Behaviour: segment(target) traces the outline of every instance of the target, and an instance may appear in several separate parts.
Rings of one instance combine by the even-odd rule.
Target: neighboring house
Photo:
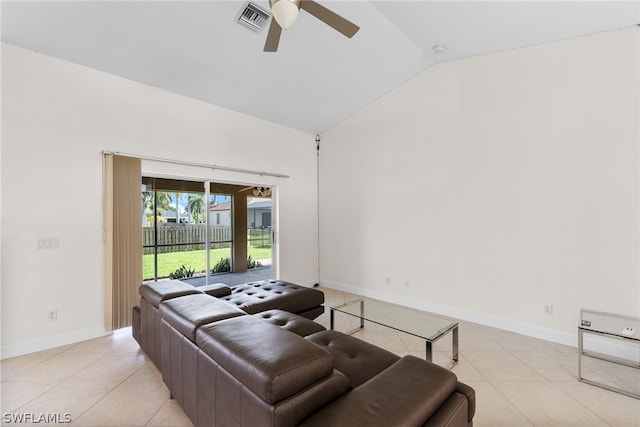
[[[166,210],[158,213],[159,225],[166,224],[176,223],[176,215],[175,210]],[[143,213],[143,220],[142,218],[143,227],[153,227],[153,213],[150,209],[146,208]],[[185,224],[192,223],[191,219],[188,214],[184,213],[180,213],[179,222],[181,224]]]
[[[160,213],[159,211],[158,217],[160,218],[160,223],[175,223],[186,224],[191,222],[188,214],[184,213],[179,213],[179,222],[177,219],[175,210],[165,210]]]
[[[271,226],[272,202],[270,198],[248,198],[247,205],[247,216],[248,228],[270,228]]]
[[[220,225],[231,226],[231,202],[223,202],[225,203],[220,203],[213,207],[209,208],[209,225]]]
[[[270,198],[256,198],[250,197],[247,201],[247,228],[267,228],[271,227],[271,213],[272,203]],[[231,202],[224,202],[209,209],[209,221],[211,225],[231,225]]]

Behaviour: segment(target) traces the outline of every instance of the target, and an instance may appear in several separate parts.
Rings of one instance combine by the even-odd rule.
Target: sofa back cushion
[[[163,281],[152,282],[139,286],[139,294],[151,305],[156,308],[159,308],[160,303],[165,300],[181,296],[192,294],[201,294],[202,292],[190,285],[177,280],[161,280]]]
[[[198,351],[197,370],[197,420],[193,421],[195,426],[272,427],[288,427],[297,426],[300,422],[331,402],[348,392],[350,388],[349,380],[342,374],[335,369],[331,375],[308,387],[288,398],[274,404],[268,403],[250,390],[202,351]]]
[[[275,403],[289,397],[298,392],[331,375],[333,371],[333,360],[329,352],[297,335],[282,329],[275,325],[252,316],[242,316],[205,325],[197,329],[196,342],[199,348],[250,390],[268,403]]]
[[[160,315],[165,321],[193,342],[195,342],[195,336],[197,328],[204,324],[247,314],[243,311],[216,298],[203,293],[188,295],[164,301],[160,304]]]

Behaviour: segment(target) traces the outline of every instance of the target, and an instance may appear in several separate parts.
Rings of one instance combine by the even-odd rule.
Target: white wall
[[[280,278],[307,284],[317,280],[316,150],[314,136],[83,67],[3,44],[2,49],[2,273],[2,358],[97,336],[102,333],[102,149],[150,156],[288,174],[288,180],[143,162],[144,171],[173,176],[187,176],[276,186],[279,199],[280,235]],[[37,237],[59,237],[60,249],[37,250]],[[53,308],[58,309],[58,321],[49,321],[46,314]]]
[[[640,104],[639,74],[640,28],[629,29],[435,65],[322,135],[320,177],[320,267],[321,283],[561,342],[574,343],[580,307],[640,316],[639,230]],[[553,316],[544,315],[544,304],[554,304]]]
[[[639,29],[626,30],[442,64],[431,68],[321,136],[321,274],[323,283],[560,341],[572,341],[579,309],[584,307],[640,316],[639,232],[640,149]],[[289,174],[291,179],[273,179],[146,162],[142,166],[149,173],[275,186],[274,218],[280,216],[281,279],[309,283],[317,277],[315,166],[315,145],[313,136],[96,71],[2,44],[1,250],[2,354],[3,358],[102,334],[102,149]],[[60,249],[36,250],[37,237],[60,237]],[[47,311],[57,308],[58,321],[47,321]],[[554,304],[554,316],[544,316],[543,306]]]

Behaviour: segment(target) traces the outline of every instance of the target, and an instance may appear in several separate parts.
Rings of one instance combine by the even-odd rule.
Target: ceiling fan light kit
[[[295,22],[299,14],[301,0],[269,0],[270,5],[274,18],[282,28],[287,29]]]
[[[271,188],[267,187],[253,187],[253,192],[254,196],[259,197],[270,197],[272,193],[272,192]]]

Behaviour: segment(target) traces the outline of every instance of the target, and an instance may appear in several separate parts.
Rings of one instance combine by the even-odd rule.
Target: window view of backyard
[[[142,190],[143,215],[142,221],[143,231],[143,280],[151,280],[165,278],[179,278],[203,276],[206,272],[206,215],[209,214],[210,269],[212,274],[231,271],[231,253],[233,241],[232,226],[232,196],[221,194],[211,194],[208,203],[203,193],[184,193],[160,191],[146,191]],[[271,199],[252,200],[248,198],[247,249],[247,269],[269,265],[271,260]]]

